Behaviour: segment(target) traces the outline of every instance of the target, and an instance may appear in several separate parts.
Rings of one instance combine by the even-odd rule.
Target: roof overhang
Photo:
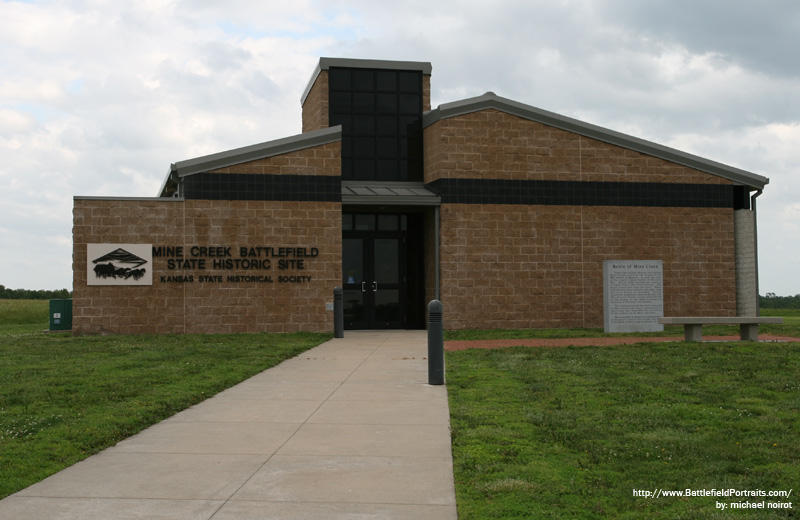
[[[493,109],[614,145],[656,157],[725,178],[737,184],[751,187],[755,189],[763,189],[769,182],[769,178],[638,138],[547,111],[498,96],[490,91],[481,96],[441,105],[436,109],[426,112],[423,116],[423,127],[426,128],[441,120],[489,109]]]
[[[421,182],[376,182],[354,181],[342,181],[342,204],[349,205],[413,206],[441,206],[441,199],[439,195]]]
[[[341,141],[341,125],[284,138],[244,147],[174,163],[172,170],[180,177],[252,161],[331,143]]]
[[[301,97],[301,105],[304,104],[309,93],[321,71],[328,70],[332,67],[392,70],[413,71],[418,71],[425,75],[431,75],[432,71],[432,66],[430,62],[400,61],[363,59],[335,58],[321,57]]]
[[[177,162],[172,164],[160,192],[160,196],[169,196],[176,188],[180,178],[195,174],[279,155],[336,142],[341,141],[342,130],[340,125],[332,127],[253,145]]]

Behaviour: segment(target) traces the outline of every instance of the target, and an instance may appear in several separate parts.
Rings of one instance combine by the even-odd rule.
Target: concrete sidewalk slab
[[[440,457],[442,452],[450,448],[449,440],[443,436],[450,433],[448,427],[435,425],[427,426],[416,425],[412,426],[356,424],[306,424],[279,449],[278,455],[320,455],[410,457]]]
[[[165,422],[157,428],[151,428],[116,445],[115,451],[131,453],[236,454],[263,454],[270,455],[282,446],[297,432],[299,425],[292,423],[272,423],[266,428],[264,424],[247,422],[234,423],[200,422]]]
[[[272,381],[259,381],[253,378],[244,385],[238,385],[228,389],[216,395],[214,399],[246,400],[301,401],[305,400],[318,402],[323,401],[340,388],[341,383],[332,382],[326,383],[293,382],[287,381],[280,382]]]
[[[233,496],[231,500],[259,501],[394,504],[439,505],[452,505],[448,495],[448,475],[452,480],[452,470],[444,458],[438,460],[425,457],[383,457],[367,456],[357,457],[335,456],[287,456],[275,455]]]
[[[188,422],[193,423],[212,422],[235,423],[245,422],[254,423],[272,423],[277,422],[300,423],[305,422],[321,404],[317,401],[311,400],[261,400],[255,399],[243,400],[227,400],[222,407],[219,399],[212,398],[175,415],[166,421],[173,422]]]
[[[209,520],[252,519],[364,518],[454,520],[456,516],[446,387],[427,385],[427,336],[425,331],[347,331],[344,339],[334,339],[260,374],[0,502],[0,518],[35,519],[123,520],[136,518]]]
[[[442,402],[387,400],[329,400],[321,405],[307,422],[312,423],[363,424],[449,424],[449,415],[446,415],[447,410],[442,410]],[[352,406],[354,402],[358,403],[357,407]]]
[[[270,456],[245,454],[227,455],[216,454],[136,453],[121,452],[112,448],[79,463],[12,496],[22,497],[124,498],[189,500],[194,499],[226,500],[235,492],[257,471],[264,465]]]

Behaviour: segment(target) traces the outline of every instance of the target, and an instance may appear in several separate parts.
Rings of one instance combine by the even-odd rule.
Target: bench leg
[[[740,339],[743,341],[758,341],[758,324],[740,324]]]
[[[685,341],[695,341],[697,342],[702,341],[702,324],[684,324],[685,337]]]

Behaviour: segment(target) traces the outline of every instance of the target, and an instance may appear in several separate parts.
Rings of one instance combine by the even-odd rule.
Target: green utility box
[[[49,305],[49,327],[51,331],[64,330],[71,330],[72,326],[72,299],[64,299],[62,300],[50,300]]]

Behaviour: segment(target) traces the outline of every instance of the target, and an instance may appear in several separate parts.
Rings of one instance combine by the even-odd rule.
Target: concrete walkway
[[[427,385],[427,337],[425,331],[347,332],[344,339],[334,339],[260,374],[47,479],[0,501],[0,519],[76,519],[265,520],[373,518],[390,519],[456,519],[446,387]]]

